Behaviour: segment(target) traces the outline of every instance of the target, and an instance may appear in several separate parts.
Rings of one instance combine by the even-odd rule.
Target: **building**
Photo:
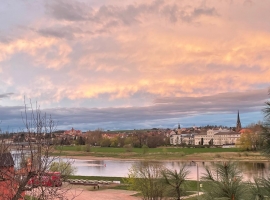
[[[0,199],[7,200],[12,199],[16,192],[17,191],[12,189],[18,187],[18,182],[16,181],[15,174],[16,174],[15,171],[14,167],[15,165],[14,161],[10,152],[5,152],[7,153],[1,153],[0,156]],[[22,200],[24,196],[24,192],[22,192],[22,198],[21,198]]]
[[[236,144],[237,142],[238,139],[239,141],[241,134],[241,128],[242,130],[240,118],[239,111],[238,111],[235,131],[234,131],[231,129],[221,129],[223,128],[215,129],[210,129],[205,133],[196,135],[194,138],[195,145],[221,145]]]
[[[221,129],[210,129],[205,133],[201,133],[194,136],[194,139],[195,145],[220,145],[235,144],[240,137],[241,133],[233,131],[229,129],[223,129],[219,128]]]
[[[182,139],[181,135],[178,134],[173,131],[171,131],[170,134],[170,144],[173,145],[177,145],[182,143]]]
[[[170,134],[170,144],[173,145],[187,144],[188,145],[221,145],[236,144],[241,135],[241,130],[242,130],[239,112],[238,110],[236,125],[236,132],[231,129],[221,129],[223,128],[210,129],[205,132],[195,132],[194,128],[193,131],[187,131],[180,128],[180,125],[178,125],[178,129],[176,131],[172,131]]]
[[[170,132],[170,144],[173,145],[182,145],[184,144],[189,145],[193,145],[194,143],[194,135],[196,135],[192,132],[188,132],[182,129],[181,128],[179,123],[178,126],[177,130],[173,131]]]
[[[73,128],[70,130],[68,130],[64,132],[64,135],[75,136],[81,136],[82,135],[82,131],[80,130],[76,130]]]

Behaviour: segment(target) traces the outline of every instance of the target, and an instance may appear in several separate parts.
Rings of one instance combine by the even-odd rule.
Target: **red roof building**
[[[70,130],[68,130],[64,132],[64,135],[77,136],[81,136],[82,135],[82,131],[78,130],[76,130],[73,128]]]

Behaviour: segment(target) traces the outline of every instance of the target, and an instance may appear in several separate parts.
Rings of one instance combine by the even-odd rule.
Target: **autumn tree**
[[[24,109],[22,112],[22,119],[25,127],[23,131],[24,137],[24,142],[19,141],[11,144],[6,144],[4,140],[1,141],[1,148],[0,155],[1,163],[5,163],[5,165],[0,166],[0,176],[2,179],[0,182],[1,188],[6,184],[5,190],[0,190],[0,199],[7,200],[14,200],[23,199],[26,193],[31,196],[33,196],[37,199],[45,200],[46,199],[72,199],[73,196],[66,197],[66,193],[72,188],[67,184],[61,187],[47,187],[44,183],[45,179],[54,185],[53,180],[47,175],[52,163],[58,162],[59,158],[58,156],[54,156],[55,150],[51,137],[52,133],[56,128],[56,124],[50,115],[43,113],[37,103],[34,108],[30,100],[30,105],[25,105]],[[31,180],[35,180],[35,184],[29,184]],[[69,161],[65,161],[67,166],[70,165]]]
[[[111,143],[111,140],[108,138],[102,138],[100,142],[100,146],[103,147],[110,147]]]
[[[98,129],[94,131],[90,131],[86,132],[86,141],[85,143],[92,146],[99,146],[100,144],[101,143],[103,130],[102,129]]]
[[[261,141],[262,137],[262,126],[259,122],[258,124],[252,124],[248,126],[247,127],[241,135],[237,143],[237,144],[241,149],[246,150],[256,150],[260,148]]]

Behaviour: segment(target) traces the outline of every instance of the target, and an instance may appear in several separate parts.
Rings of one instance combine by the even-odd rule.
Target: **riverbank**
[[[66,157],[74,159],[85,160],[146,160],[153,161],[157,160],[164,161],[225,161],[229,160],[234,161],[241,161],[262,162],[266,162],[270,160],[267,157],[263,156],[258,152],[248,152],[246,151],[242,152],[240,151],[236,152],[228,151],[222,152],[222,148],[219,152],[215,149],[212,153],[210,148],[209,151],[211,152],[200,152],[201,150],[197,148],[197,152],[185,152],[186,149],[180,149],[179,147],[178,151],[172,152],[151,152],[147,153],[129,152],[113,152],[115,151],[107,152],[108,151],[100,152],[93,152],[71,151],[62,151],[60,156]]]
[[[229,160],[234,161],[242,161],[259,162],[259,161],[263,162],[267,162],[270,160],[260,155],[255,155],[243,156],[239,157],[239,155],[230,154],[230,155],[223,153],[222,152],[219,156],[213,155],[210,153],[205,154],[201,154],[190,156],[175,158],[168,157],[163,159],[158,159],[154,157],[152,158],[134,158],[130,157],[128,158],[124,158],[118,157],[120,158],[110,157],[106,156],[106,157],[85,156],[67,155],[66,155],[62,157],[67,157],[72,159],[85,160],[128,160],[132,161],[140,160],[157,161],[155,160],[170,161],[219,161],[225,161]]]

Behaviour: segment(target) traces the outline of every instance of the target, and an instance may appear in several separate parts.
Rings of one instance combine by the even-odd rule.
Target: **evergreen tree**
[[[186,181],[187,177],[190,172],[185,165],[182,165],[179,170],[180,171],[174,170],[170,170],[168,169],[164,170],[162,174],[165,180],[165,182],[168,186],[169,192],[171,195],[172,193],[175,198],[176,196],[176,200],[180,200],[182,196],[183,196],[186,194],[187,186]]]
[[[222,163],[217,163],[212,166],[214,167],[206,167],[206,172],[202,178],[205,182],[203,186],[204,196],[203,194],[202,199],[207,200],[221,199],[228,200],[245,200],[249,199],[250,194],[246,183],[243,182],[243,179],[242,174],[236,163],[229,162],[226,162]]]
[[[270,156],[270,100],[269,100],[264,104],[266,104],[265,109],[264,107],[263,111],[265,115],[263,129],[262,144],[262,146],[261,150],[264,155],[269,156]],[[270,96],[270,92],[269,90],[269,94]]]

